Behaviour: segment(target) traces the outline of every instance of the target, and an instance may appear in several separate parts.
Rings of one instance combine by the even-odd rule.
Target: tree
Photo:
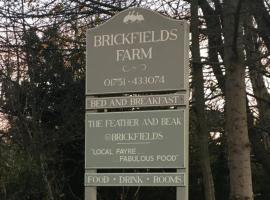
[[[22,1],[6,0],[1,3],[0,46],[0,113],[4,113],[8,120],[10,128],[4,134],[0,132],[0,161],[0,194],[2,199],[78,199],[83,197],[83,175],[84,171],[83,140],[85,57],[85,31],[104,22],[118,12],[129,7],[139,6],[154,10],[172,18],[192,20],[191,31],[193,35],[192,58],[192,87],[197,88],[193,91],[191,130],[196,129],[190,138],[197,137],[191,144],[191,184],[192,198],[201,200],[214,193],[212,185],[214,180],[216,198],[226,198],[228,187],[228,173],[230,173],[230,193],[232,199],[241,198],[252,199],[251,169],[254,178],[253,185],[254,196],[260,193],[260,199],[269,200],[268,189],[270,185],[265,172],[270,172],[269,141],[269,63],[269,0],[224,0],[198,0],[199,9],[196,5],[197,1],[185,0],[162,1],[158,0],[149,1],[143,0],[107,0],[101,1],[87,0]],[[160,189],[154,188],[119,188],[115,190],[102,188],[102,199],[121,198],[144,198],[155,199],[159,197],[173,200],[175,190],[171,188]],[[203,176],[196,161],[206,164]],[[213,171],[213,182],[210,173],[210,163]],[[224,108],[226,112],[226,125],[224,126]],[[220,137],[213,137],[213,132],[217,132]],[[250,160],[250,149],[253,155]],[[196,16],[198,10],[200,15]]]
[[[203,74],[203,67],[200,60],[199,36],[198,17],[198,1],[194,0],[191,4],[191,22],[192,42],[192,46],[191,50],[192,54],[192,63],[193,85],[193,96],[195,100],[194,103],[194,112],[196,116],[196,124],[197,130],[196,130],[198,137],[199,142],[200,162],[200,166],[202,171],[205,200],[215,200],[215,191],[213,178],[211,169],[211,165],[208,146],[208,130],[206,118],[205,113],[204,85]]]
[[[226,108],[226,129],[228,144],[228,154],[230,174],[230,199],[235,200],[253,199],[250,153],[250,144],[248,136],[246,101],[245,70],[244,58],[242,46],[243,42],[242,27],[243,23],[242,6],[242,0],[236,1],[228,0],[224,2],[224,12],[223,16],[224,24],[224,60],[226,68],[225,88]]]

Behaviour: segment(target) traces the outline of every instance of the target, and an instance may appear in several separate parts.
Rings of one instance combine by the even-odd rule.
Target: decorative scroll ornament
[[[138,23],[142,23],[140,22],[144,21],[144,16],[140,14],[139,14],[137,11],[135,15],[135,11],[131,11],[128,13],[129,14],[125,16],[123,20],[123,23],[127,24],[136,22]]]
[[[145,64],[141,64],[136,66],[131,66],[123,65],[122,68],[123,73],[124,72],[128,72],[136,70],[146,71],[147,67],[147,65]]]

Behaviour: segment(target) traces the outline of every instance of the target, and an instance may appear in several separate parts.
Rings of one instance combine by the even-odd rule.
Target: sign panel
[[[87,35],[87,59],[86,74],[87,78],[86,87],[86,95],[96,94],[140,92],[145,91],[187,90],[187,83],[188,71],[187,67],[188,53],[188,24],[184,21],[170,19],[152,11],[140,8],[128,9],[116,15],[105,23],[95,28],[88,30]]]
[[[122,112],[94,113],[86,113],[86,118],[85,159],[85,164],[87,169],[94,168],[98,169],[99,168],[185,168],[186,166],[184,155],[187,147],[185,147],[185,136],[184,132],[186,124],[185,113],[185,109],[179,110],[146,111]]]
[[[86,173],[85,176],[85,186],[167,186],[165,187],[172,186],[181,187],[185,186],[185,174],[183,173],[97,173]]]
[[[147,95],[141,96],[143,95],[137,96],[139,95],[133,96],[109,97],[104,98],[98,97],[86,97],[86,109],[99,109],[114,108],[141,107],[168,106],[186,105],[186,96],[188,95],[180,94],[168,94],[166,95]]]

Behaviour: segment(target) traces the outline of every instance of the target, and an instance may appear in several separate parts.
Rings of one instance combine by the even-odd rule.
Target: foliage
[[[84,159],[84,122],[85,40],[86,30],[102,23],[118,12],[129,7],[139,6],[151,9],[176,19],[185,19],[190,20],[190,0],[160,1],[115,0],[97,1],[73,0],[69,1],[51,0],[40,1],[32,0],[23,1],[9,0],[0,1],[1,8],[0,13],[1,19],[0,32],[0,113],[3,113],[9,124],[9,130],[0,131],[0,200],[34,200],[83,199]],[[270,98],[269,91],[269,26],[269,1],[265,0],[254,1],[250,0],[243,0],[243,7],[236,19],[243,15],[241,24],[243,37],[243,44],[240,49],[243,53],[246,72],[246,85],[249,120],[249,136],[251,144],[251,151],[254,199],[261,200],[269,199],[270,150],[269,129]],[[216,199],[224,200],[229,198],[230,188],[227,147],[227,134],[224,130],[225,123],[224,116],[225,102],[224,81],[225,77],[223,29],[224,25],[223,1],[215,0],[199,0],[199,35],[201,51],[200,64],[203,67],[206,117],[209,129],[209,141],[208,145],[211,164],[215,185]],[[190,137],[190,199],[203,200],[203,191],[202,171],[199,165],[200,154],[198,146],[200,142],[196,126],[198,122],[193,109],[196,99],[191,98]],[[175,188],[103,188],[99,195],[99,199],[174,199]],[[213,137],[210,133],[219,133],[217,137]],[[195,86],[191,76],[191,87]]]

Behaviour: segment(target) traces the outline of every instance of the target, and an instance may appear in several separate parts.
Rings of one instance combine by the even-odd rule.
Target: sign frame
[[[174,143],[178,142],[178,146],[170,145],[171,148],[175,149],[172,159],[177,158],[177,162],[173,163],[158,161],[157,155],[158,156],[164,157],[166,153],[162,154],[152,154],[154,150],[149,147],[149,150],[145,153],[146,152],[140,153],[145,155],[149,157],[152,156],[153,162],[137,163],[120,163],[120,161],[113,163],[110,157],[104,157],[102,160],[104,161],[97,161],[93,160],[94,156],[88,157],[88,152],[91,144],[88,143],[88,139],[90,139],[88,135],[91,134],[91,129],[88,130],[87,125],[87,117],[86,115],[85,138],[85,169],[136,169],[151,168],[156,169],[160,168],[175,169],[180,169],[187,168],[187,163],[185,158],[187,149],[186,142],[187,141],[185,132],[187,128],[186,109],[172,109],[168,110],[158,110],[144,111],[122,112],[117,112],[97,113],[87,112],[86,114],[98,116],[105,117],[104,119],[110,115],[121,115],[126,114],[130,116],[134,115],[141,116],[154,116],[160,113],[163,113],[163,116],[170,115],[178,116],[183,118],[182,126],[181,130],[179,130],[179,127],[175,127],[171,128],[171,131],[178,131],[174,133],[174,137],[177,137],[178,139],[174,138],[170,138]],[[109,130],[109,132],[98,133],[96,132],[93,134],[97,135],[104,134],[103,139],[106,139],[106,136],[111,133],[112,130]],[[183,138],[182,147],[178,140],[179,138]],[[136,142],[131,148],[137,148]],[[161,145],[154,144],[154,146],[158,146],[159,149]],[[154,129],[162,129],[159,127],[154,127]],[[139,153],[133,156],[141,156]],[[149,145],[149,143],[145,143],[144,145]],[[148,149],[148,147],[145,146],[144,149]],[[113,151],[107,153],[111,154]],[[100,162],[107,162],[105,164]],[[106,141],[104,140],[104,146]],[[160,151],[164,151],[162,148]],[[167,154],[168,157],[171,154]],[[159,161],[162,158],[159,157]],[[165,135],[169,133],[164,133]],[[100,145],[100,140],[98,144]],[[134,159],[139,159],[138,157]],[[168,144],[168,141],[165,142]]]
[[[93,99],[106,101],[110,98],[116,99],[115,95],[139,95],[143,96],[147,93],[153,95],[159,93],[180,93],[185,95],[185,105],[171,105],[177,109],[182,108],[185,110],[184,117],[184,145],[186,145],[183,152],[184,164],[183,168],[172,167],[178,173],[184,173],[185,186],[176,187],[176,200],[188,199],[188,176],[189,172],[188,153],[189,139],[188,124],[189,118],[188,107],[189,83],[188,78],[189,70],[188,66],[189,58],[189,24],[185,21],[181,21],[169,18],[147,9],[141,8],[130,8],[120,12],[104,23],[87,31],[86,46],[87,51],[86,56],[86,86],[85,88],[86,100]],[[133,44],[126,48],[119,48],[113,53],[106,53],[99,51],[96,55],[91,47],[91,43],[88,37],[99,31],[104,35],[113,34],[117,34],[120,29],[116,24],[121,22],[127,28],[125,33],[139,32],[146,38],[138,40],[143,41],[143,47],[139,44]],[[164,58],[162,54],[153,51],[159,49],[166,53],[175,52],[168,44],[166,47],[165,43],[154,44],[150,46],[151,41],[147,37],[153,37],[153,31],[158,35],[169,33],[170,37],[174,37],[173,34],[177,32],[172,29],[168,29],[168,24],[174,24],[183,31],[181,36],[181,40],[175,40],[173,41],[181,50],[171,58]],[[109,60],[119,55],[117,62],[121,63],[120,68],[122,76],[113,73],[105,76],[108,89],[100,88],[98,80],[102,78],[102,82],[105,86],[104,74],[107,70],[111,70],[111,61],[105,62],[105,60]],[[164,78],[172,80],[176,80],[181,79],[181,83],[176,81],[162,87],[163,81],[162,73],[157,74],[152,71],[158,71],[154,67],[160,65],[163,61],[162,71],[168,71],[169,76]],[[136,53],[139,49],[145,63],[138,59],[132,60],[131,65],[126,65],[121,61],[126,61],[127,52],[132,52],[134,48]],[[90,186],[85,186],[85,200],[97,200],[97,185]],[[94,113],[101,109],[105,112],[109,109],[114,109],[123,110],[130,107],[121,106],[117,107],[104,107],[89,108],[86,103],[86,112],[90,112]],[[96,176],[103,175],[97,172],[97,168],[85,168],[85,172],[94,174]],[[90,65],[93,66],[91,62],[97,59],[103,61],[93,70],[89,70]],[[136,105],[140,109],[147,107],[156,109],[156,106],[164,106],[162,105]],[[175,61],[174,69],[165,65],[170,61]],[[125,84],[129,87],[119,89],[119,84]],[[132,24],[142,27],[138,29],[132,28]],[[156,63],[149,61],[153,58],[157,58]],[[152,25],[158,21],[158,25],[152,29]],[[124,77],[128,73],[133,73],[133,76]],[[147,20],[150,26],[143,26]],[[164,168],[164,165],[150,168]],[[164,36],[160,36],[161,40],[165,40]],[[110,169],[113,168],[109,166],[103,169]],[[137,169],[137,167],[129,167],[132,169]],[[106,27],[110,30],[106,33]],[[104,42],[109,44],[108,39]],[[100,37],[108,38],[108,36],[102,36]],[[152,172],[146,174],[151,176]],[[120,175],[128,174],[124,172]],[[110,48],[107,52],[112,51]],[[129,185],[120,185],[123,186],[131,186]],[[140,81],[141,85],[137,85]],[[138,56],[135,52],[135,57]],[[134,112],[132,111],[124,111],[127,112]],[[96,45],[101,47],[103,45]],[[87,131],[85,126],[85,132]]]
[[[158,13],[142,8],[131,8],[117,14],[104,23],[87,31],[86,75],[87,77],[86,82],[86,95],[110,94],[151,92],[188,90],[188,82],[186,82],[185,77],[188,76],[188,66],[185,65],[185,60],[189,58],[185,53],[185,41],[188,36],[188,29],[189,25],[186,21],[182,21],[169,18]],[[131,20],[127,24],[125,20],[127,17],[135,19],[138,15],[144,20]],[[118,51],[122,52],[123,61],[117,61]],[[146,56],[149,52],[145,48],[152,48],[151,58]],[[127,43],[118,44],[120,39]],[[133,56],[131,60],[130,53],[125,52],[133,52]],[[97,34],[103,32],[102,36]],[[130,35],[134,36],[129,40]],[[144,54],[143,58],[139,56]]]
[[[123,108],[138,107],[161,107],[178,106],[182,106],[186,105],[187,99],[187,95],[182,93],[174,93],[174,94],[152,95],[139,95],[133,96],[129,95],[129,96],[107,97],[96,97],[90,96],[86,97],[86,110],[107,109]]]
[[[186,173],[175,172],[173,173],[85,173],[85,186],[87,187],[100,186],[114,186],[119,187],[124,185],[127,186],[140,186],[147,187],[151,186],[151,187],[155,186],[162,187],[185,187],[186,185]],[[90,184],[87,180],[89,176],[95,177],[91,180]],[[93,179],[98,180],[102,182],[96,183],[95,184]],[[154,183],[154,181],[158,181],[160,183]],[[173,183],[168,181],[176,181]],[[130,177],[134,178],[132,179],[128,178]],[[179,181],[179,179],[180,175],[181,177]],[[138,180],[136,184],[136,179]],[[162,176],[162,181],[161,179]]]

